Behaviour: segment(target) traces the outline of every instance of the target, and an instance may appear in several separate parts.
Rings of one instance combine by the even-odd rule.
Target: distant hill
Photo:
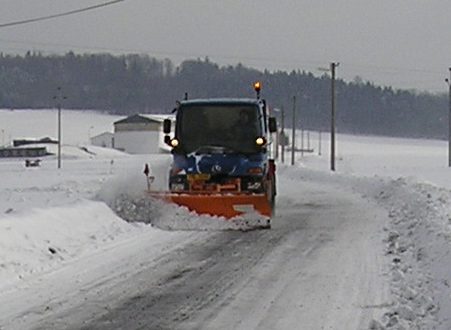
[[[25,56],[15,56],[0,54],[0,108],[53,108],[57,85],[61,86],[65,96],[64,107],[75,109],[98,109],[117,114],[168,112],[173,108],[177,99],[182,99],[186,91],[190,98],[215,97],[255,97],[250,84],[257,79],[263,82],[262,96],[274,107],[284,107],[288,115],[291,111],[293,94],[298,98],[298,121],[295,126],[311,129],[329,130],[330,116],[330,80],[328,76],[316,77],[311,73],[300,71],[260,71],[239,64],[235,66],[221,66],[206,59],[187,60],[177,67],[168,59],[160,60],[145,55],[75,54],[71,51],[65,55],[45,56],[39,53],[28,52]],[[418,137],[447,138],[448,116],[447,97],[382,87],[357,79],[352,82],[337,81],[337,128],[338,132]],[[290,118],[287,114],[287,127],[291,125]]]

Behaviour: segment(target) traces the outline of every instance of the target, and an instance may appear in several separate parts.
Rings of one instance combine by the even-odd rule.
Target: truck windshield
[[[225,152],[248,153],[254,153],[258,151],[255,141],[257,137],[262,136],[262,119],[260,115],[259,107],[255,105],[242,105],[244,104],[230,105],[187,105],[183,106],[178,110],[177,127],[177,135],[182,144],[184,152],[189,153],[204,150],[208,151],[209,147],[223,147]]]

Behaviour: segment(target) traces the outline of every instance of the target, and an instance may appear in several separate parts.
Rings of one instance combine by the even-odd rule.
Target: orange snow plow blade
[[[190,194],[182,193],[180,194],[174,193],[158,195],[165,200],[174,203],[178,205],[187,207],[191,211],[193,211],[199,214],[205,214],[213,216],[221,216],[228,219],[247,213],[253,213],[257,212],[263,216],[270,218],[272,211],[266,195],[262,194],[255,194],[251,195],[247,194]]]

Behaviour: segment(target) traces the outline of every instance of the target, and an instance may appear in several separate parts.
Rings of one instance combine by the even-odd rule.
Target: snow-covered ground
[[[298,308],[309,303],[291,304],[304,296],[317,301],[312,307],[319,308],[328,298],[336,310],[327,317],[311,314],[305,329],[316,329],[320,324],[335,329],[359,328],[363,324],[372,329],[451,329],[451,171],[447,166],[447,143],[440,141],[338,135],[336,173],[328,171],[329,164],[327,136],[323,135],[322,155],[318,155],[318,142],[312,132],[313,154],[296,154],[297,166],[289,166],[290,154],[285,155],[286,164],[278,164],[279,213],[274,220],[273,234],[260,233],[272,241],[292,222],[307,209],[318,210],[318,229],[313,221],[296,229],[305,232],[306,246],[287,234],[283,250],[272,249],[262,260],[251,260],[258,272],[244,289],[235,282],[233,300],[229,295],[225,301],[240,300],[239,306],[223,301],[224,308],[214,316],[202,321],[207,327],[230,328],[232,324],[241,329],[299,329]],[[53,313],[63,320],[64,312],[91,299],[94,291],[101,292],[113,300],[122,297],[113,287],[131,273],[140,271],[142,265],[150,267],[169,254],[190,244],[206,244],[219,232],[239,229],[241,225],[207,217],[199,217],[179,208],[141,198],[146,185],[142,172],[144,163],[150,163],[157,180],[154,187],[164,189],[169,155],[128,155],[115,151],[86,145],[88,136],[108,130],[117,117],[91,112],[70,112],[72,124],[67,123],[63,149],[63,169],[57,170],[55,156],[44,157],[40,168],[25,168],[21,159],[0,159],[0,329],[24,329],[32,327]],[[18,136],[34,137],[55,136],[56,111],[0,111],[0,124],[5,132]],[[308,264],[313,254],[319,263],[311,265],[316,274],[307,284],[303,282],[307,273],[300,273],[294,262],[280,279],[274,279],[270,269],[287,266],[285,258]],[[344,212],[341,229],[327,228],[345,240],[335,239],[332,244],[323,230],[332,219],[327,211],[342,210],[348,201],[353,212],[349,217]],[[342,280],[330,278],[341,290],[320,281],[330,271],[324,264],[344,267]],[[238,323],[231,322],[238,309],[254,307],[250,316]],[[347,300],[359,302],[362,315],[351,322],[355,309],[345,307]],[[263,324],[265,311],[270,310],[287,317],[282,321],[276,317]],[[366,258],[374,257],[374,263],[360,263],[359,255],[366,254]],[[30,128],[22,125],[30,119],[38,123]],[[315,253],[318,245],[329,245],[328,249]],[[87,315],[80,314],[70,314],[82,322]],[[136,294],[138,289],[129,284],[126,290]],[[265,295],[260,294],[259,285],[269,290]],[[357,220],[361,206],[362,226]],[[249,301],[250,297],[258,297],[262,302]],[[296,254],[294,247],[306,250]],[[342,257],[331,257],[332,250]],[[308,289],[319,285],[318,292]],[[84,296],[77,296],[76,291],[85,292]],[[291,281],[289,289],[283,281]]]
[[[58,115],[56,109],[42,110],[4,110],[0,109],[0,145],[10,145],[14,139],[27,138],[40,138],[49,137],[56,139],[58,132]],[[123,116],[115,116],[93,111],[86,111],[64,110],[61,111],[62,139],[63,144],[75,145],[89,143],[89,138],[107,131],[113,132],[113,122],[125,117]]]

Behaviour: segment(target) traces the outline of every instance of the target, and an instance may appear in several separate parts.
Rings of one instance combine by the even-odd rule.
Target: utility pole
[[[318,155],[321,156],[321,129],[318,133]]]
[[[88,130],[88,142],[90,145],[91,141],[91,130],[94,129],[94,126],[90,126]]]
[[[338,68],[339,63],[332,62],[330,65],[331,77],[331,151],[330,155],[331,159],[330,158],[331,171],[335,171],[335,120],[336,122],[335,113],[336,111],[335,106],[336,108],[335,99],[335,72],[337,66]]]
[[[57,166],[59,170],[61,167],[61,140],[62,136],[61,127],[61,112],[62,100],[66,99],[66,97],[62,96],[61,87],[57,87],[57,95],[53,97],[54,101],[55,99],[57,103],[58,115],[58,161]]]
[[[284,126],[285,126],[284,123],[285,120],[284,115],[284,108],[282,105],[281,110],[281,133],[282,137],[281,154],[281,159],[282,163],[284,163],[285,145],[286,139],[285,141]]]
[[[296,136],[295,136],[296,110],[296,96],[293,96],[293,108],[292,117],[293,115],[292,122],[292,145],[291,162],[292,167],[295,163],[295,140]]]
[[[304,130],[305,129],[301,128],[301,157],[305,156],[304,155]],[[302,124],[301,122],[301,126],[302,128]]]
[[[448,130],[448,167],[451,167],[451,67],[449,67],[450,78],[445,79],[446,83],[447,81],[449,92],[448,90],[449,98],[449,112],[448,116],[449,121]]]

